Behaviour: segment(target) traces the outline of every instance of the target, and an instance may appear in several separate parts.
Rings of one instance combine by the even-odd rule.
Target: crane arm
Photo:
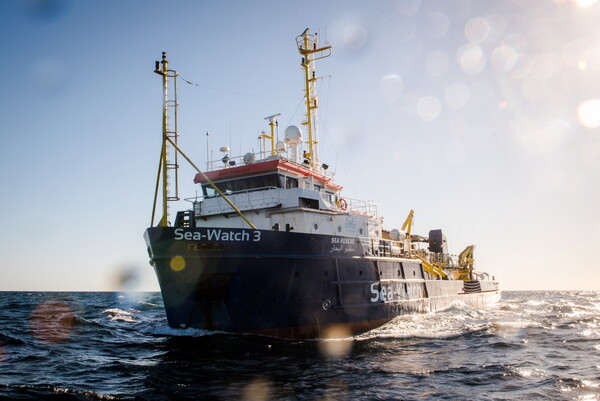
[[[401,228],[402,230],[409,234],[411,233],[412,226],[414,213],[414,210],[411,209],[408,215]]]

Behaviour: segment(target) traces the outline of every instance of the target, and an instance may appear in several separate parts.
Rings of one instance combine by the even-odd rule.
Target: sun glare
[[[574,3],[581,7],[588,7],[596,3],[597,3],[598,0],[575,0]]]
[[[584,126],[588,128],[596,128],[600,126],[600,100],[597,99],[593,99],[582,102],[579,106],[577,112],[580,123]]]

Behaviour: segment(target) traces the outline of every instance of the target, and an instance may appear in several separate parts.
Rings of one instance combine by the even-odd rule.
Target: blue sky
[[[231,145],[235,155],[258,149],[257,132],[268,129],[264,117],[281,112],[281,127],[301,122],[302,77],[294,38],[308,26],[333,46],[333,56],[317,64],[318,74],[328,77],[319,84],[321,160],[331,165],[348,198],[375,200],[388,228],[400,227],[409,210],[415,208],[415,229],[424,234],[435,227],[444,229],[453,252],[475,242],[478,267],[497,275],[505,289],[598,289],[600,267],[594,255],[600,240],[599,202],[600,198],[600,4],[593,1],[377,1],[257,1],[201,2],[115,1],[89,2],[46,0],[0,2],[3,74],[0,100],[1,176],[0,290],[117,290],[123,287],[123,276],[136,278],[125,283],[135,289],[158,289],[141,236],[149,223],[161,135],[161,82],[152,71],[163,50],[168,52],[171,67],[199,87],[179,82],[180,144],[201,167],[206,163],[206,132],[210,132],[212,150]],[[181,170],[182,196],[194,196],[193,171],[186,167]]]

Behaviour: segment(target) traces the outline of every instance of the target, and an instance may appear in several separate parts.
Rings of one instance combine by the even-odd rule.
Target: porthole
[[[316,223],[315,222],[313,226],[316,231],[318,228],[318,224]]]
[[[359,272],[360,277],[361,276],[363,275],[363,271],[361,269]]]
[[[341,226],[338,226],[337,229],[338,232],[340,233],[342,230]]]
[[[361,227],[359,230],[359,235],[362,235],[363,234],[363,230]]]

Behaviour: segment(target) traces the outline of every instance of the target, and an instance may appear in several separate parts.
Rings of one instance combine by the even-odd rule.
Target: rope
[[[176,76],[188,84],[193,86],[200,87],[211,90],[244,96],[264,98],[275,99],[283,99],[288,100],[293,98],[288,97],[274,96],[269,95],[253,94],[242,92],[226,89],[213,87],[201,84],[195,83],[184,78],[179,74]]]

